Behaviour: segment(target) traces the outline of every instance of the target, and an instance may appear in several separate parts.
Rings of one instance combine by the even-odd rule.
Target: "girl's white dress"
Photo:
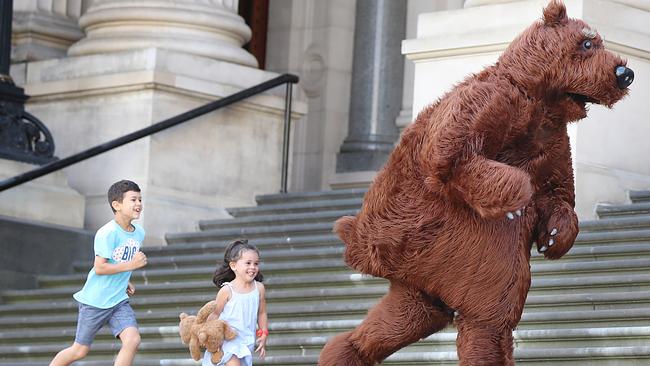
[[[223,310],[219,318],[227,322],[237,333],[237,337],[229,341],[224,341],[222,348],[224,355],[217,366],[224,365],[233,355],[241,359],[241,365],[252,366],[252,359],[255,343],[255,335],[259,305],[259,294],[257,281],[254,281],[254,289],[248,293],[237,293],[229,283],[225,283],[224,286],[229,286],[231,293],[231,298],[225,305]],[[212,354],[206,350],[203,359],[202,366],[215,366],[211,361]]]

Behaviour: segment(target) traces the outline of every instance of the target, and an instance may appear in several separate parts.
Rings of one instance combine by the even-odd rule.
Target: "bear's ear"
[[[554,26],[566,24],[568,22],[568,18],[565,5],[560,1],[556,0],[552,0],[549,4],[543,11],[543,16],[544,24],[548,26]]]

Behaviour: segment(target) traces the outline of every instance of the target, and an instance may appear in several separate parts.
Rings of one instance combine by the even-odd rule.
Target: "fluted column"
[[[241,47],[251,38],[251,30],[237,13],[238,2],[234,0],[95,0],[86,13],[80,18],[79,23],[86,34],[85,38],[73,45],[69,50],[69,55],[89,55],[155,47],[188,53],[248,66],[257,67],[256,58]]]
[[[82,38],[83,34],[77,24],[81,9],[81,0],[54,0],[48,1],[26,0],[14,1],[14,11],[12,31],[12,62],[32,61],[64,57],[70,45]]]
[[[403,59],[400,53],[400,45],[405,35],[406,1],[380,0],[357,0],[353,67],[348,135],[341,147],[337,160],[336,171],[340,173],[346,172],[379,170],[392,150],[399,134],[395,121],[401,109],[403,73]]]

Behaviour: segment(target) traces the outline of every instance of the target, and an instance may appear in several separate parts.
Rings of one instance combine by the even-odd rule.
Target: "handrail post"
[[[289,154],[290,140],[290,134],[292,99],[292,83],[287,81],[286,86],[285,99],[284,122],[284,127],[282,156],[282,160],[281,183],[280,193],[287,193],[288,177]]]

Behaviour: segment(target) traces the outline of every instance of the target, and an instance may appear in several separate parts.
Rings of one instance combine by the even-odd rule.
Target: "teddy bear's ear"
[[[547,7],[543,10],[543,20],[545,25],[550,26],[554,26],[566,24],[568,22],[568,18],[565,5],[561,1],[557,0],[551,0]]]

